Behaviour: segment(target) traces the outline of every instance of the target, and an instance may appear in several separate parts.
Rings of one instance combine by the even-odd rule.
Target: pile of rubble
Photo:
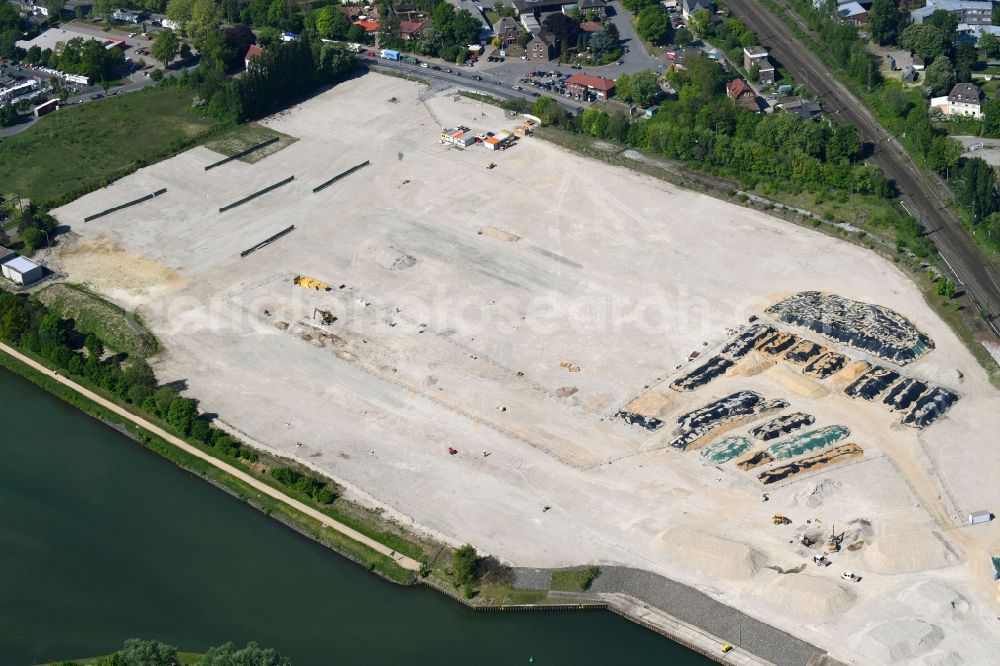
[[[885,307],[847,299],[836,295],[811,291],[796,294],[770,307],[766,312],[782,322],[803,327],[836,341],[901,365],[911,362],[934,348],[933,342],[902,315]]]

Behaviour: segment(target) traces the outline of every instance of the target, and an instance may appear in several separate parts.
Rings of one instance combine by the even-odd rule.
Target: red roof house
[[[363,21],[359,20],[354,22],[354,24],[359,25],[365,30],[367,34],[373,34],[378,32],[380,25],[379,21],[373,20],[365,20]]]
[[[565,85],[569,92],[576,94],[583,94],[589,92],[593,94],[600,100],[605,100],[612,96],[616,84],[613,80],[582,73],[575,74],[566,81]]]
[[[412,40],[418,38],[421,31],[427,26],[428,21],[400,21],[399,28],[401,37],[405,40]]]
[[[249,67],[250,60],[260,55],[264,52],[264,49],[259,46],[254,44],[249,47],[245,55],[245,66]]]

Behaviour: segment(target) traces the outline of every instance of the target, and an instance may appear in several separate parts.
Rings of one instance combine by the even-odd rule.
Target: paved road
[[[218,469],[260,492],[269,496],[316,520],[322,524],[392,559],[400,566],[408,570],[415,571],[420,570],[420,563],[395,551],[312,508],[292,498],[238,469],[218,459],[208,455],[184,441],[69,379],[49,369],[5,344],[0,343],[0,352],[6,353],[24,364],[64,385],[107,410],[131,422],[161,438],[190,455],[203,460]]]
[[[840,121],[856,125],[865,141],[875,145],[875,153],[869,161],[881,168],[887,177],[896,183],[904,209],[916,218],[936,246],[941,257],[958,280],[989,315],[993,334],[1000,336],[992,321],[1000,312],[1000,269],[985,256],[961,221],[947,203],[952,195],[940,178],[921,169],[898,142],[882,128],[864,104],[836,79],[815,54],[796,39],[787,25],[753,0],[730,0],[728,4],[732,11],[743,19],[799,83],[803,84],[821,99],[829,113]]]
[[[401,62],[375,58],[373,62],[366,63],[373,66],[403,72],[435,82],[442,82],[503,99],[521,98],[532,102],[536,99],[532,90],[515,91],[511,85],[491,72],[477,70],[477,68],[458,67],[454,65],[446,65],[454,72],[448,73]],[[582,107],[580,102],[572,101],[556,95],[550,95],[569,111],[577,113]],[[473,80],[472,76],[477,74],[482,77],[481,81]],[[461,76],[455,73],[461,71]]]

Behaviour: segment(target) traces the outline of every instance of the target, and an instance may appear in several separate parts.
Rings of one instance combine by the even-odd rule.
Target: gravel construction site
[[[53,212],[69,233],[51,267],[138,314],[161,342],[154,369],[251,442],[299,460],[344,484],[354,499],[383,508],[402,523],[454,544],[469,543],[512,564],[535,568],[604,562],[644,569],[684,583],[827,650],[834,658],[860,664],[982,664],[995,662],[1000,633],[1000,602],[988,555],[1000,554],[1000,520],[969,526],[969,512],[1000,509],[1000,393],[903,272],[868,250],[748,209],[579,156],[528,135],[502,151],[442,144],[442,128],[469,127],[472,133],[509,131],[520,121],[491,106],[395,78],[372,74],[349,81],[262,123],[297,140],[254,163],[236,160],[206,171],[223,157],[202,146],[140,171]],[[900,344],[884,352],[869,333],[852,330],[865,312]],[[834,326],[809,324],[813,312],[830,304],[847,314]],[[166,194],[85,223],[83,218],[163,189]],[[733,345],[756,325],[773,329],[766,337]],[[954,397],[944,410],[927,393],[936,388]],[[314,193],[315,188],[367,160],[369,164]],[[237,207],[219,210],[278,183],[283,184]],[[832,534],[840,550],[825,550]],[[832,566],[813,564],[824,553]]]

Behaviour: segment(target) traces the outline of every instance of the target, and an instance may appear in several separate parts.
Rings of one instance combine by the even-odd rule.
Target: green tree
[[[166,14],[167,18],[179,24],[182,31],[186,30],[187,23],[191,20],[195,0],[169,0],[166,7]]]
[[[261,648],[255,642],[251,642],[241,649],[232,643],[212,648],[208,651],[200,662],[200,666],[290,666],[292,662],[271,648]]]
[[[653,104],[660,90],[657,75],[650,70],[642,70],[631,75],[622,75],[616,82],[617,96],[629,100],[642,107],[648,107]]]
[[[987,136],[996,138],[1000,136],[1000,98],[987,99],[983,106],[984,119],[983,124],[984,132]]]
[[[9,102],[0,106],[0,126],[6,127],[15,124],[18,120],[18,116],[17,112],[11,103]]]
[[[953,43],[957,36],[958,17],[951,10],[937,9],[923,22],[937,28],[942,34],[948,44]]]
[[[591,35],[588,41],[588,44],[595,56],[599,57],[606,53],[611,52],[618,48],[619,43],[617,38],[613,36],[611,32],[607,29],[604,29]]]
[[[552,97],[542,96],[535,100],[531,113],[541,119],[544,124],[553,124],[563,119],[565,114],[560,105]]]
[[[872,38],[881,45],[892,44],[896,42],[900,15],[898,4],[898,0],[875,0],[869,10],[867,27]]]
[[[933,59],[945,53],[947,49],[948,44],[943,33],[936,26],[926,23],[920,24],[913,24],[904,29],[899,40],[899,45],[903,48],[912,52],[926,59]]]
[[[467,588],[475,582],[476,578],[476,571],[479,558],[474,547],[467,543],[455,551],[452,560],[452,575],[456,586],[462,586]]]
[[[935,96],[941,96],[947,94],[955,83],[955,74],[952,68],[951,62],[946,58],[942,57],[937,59],[926,69],[924,77],[924,86]]]
[[[191,17],[184,30],[189,34],[199,39],[204,37],[217,30],[222,18],[221,9],[215,0],[194,0],[191,11]]]
[[[693,34],[700,38],[707,36],[712,25],[712,15],[710,11],[704,8],[696,11],[692,14],[688,22],[689,27]]]
[[[972,82],[972,69],[978,59],[978,53],[976,47],[968,41],[962,41],[956,46],[953,59],[955,68],[956,80],[962,82]]]
[[[170,403],[166,417],[167,422],[177,431],[185,435],[190,432],[192,422],[197,416],[195,401],[188,398],[177,398]]]
[[[997,58],[1000,54],[1000,39],[991,33],[983,32],[979,38],[979,45],[983,50],[987,58]],[[996,9],[996,4],[993,9]]]
[[[347,40],[353,43],[368,43],[368,35],[362,26],[352,23],[348,29],[347,36]]]
[[[174,389],[170,387],[161,387],[152,396],[155,406],[155,414],[162,418],[166,417],[172,403],[179,398],[179,393]]]
[[[29,323],[28,317],[21,305],[18,304],[5,310],[0,315],[0,339],[15,343],[19,341],[22,335],[28,329]]]
[[[179,49],[179,43],[176,34],[170,29],[164,29],[158,33],[150,49],[151,55],[166,66],[173,61],[177,54]]]
[[[126,641],[122,648],[109,657],[105,662],[107,666],[174,666],[177,662],[177,648],[152,640],[145,640],[133,638]]]
[[[338,5],[328,5],[317,10],[314,15],[315,26],[318,35],[322,38],[334,40],[342,40],[346,38],[351,25],[350,21],[343,12],[339,11]]]
[[[637,31],[642,38],[654,44],[667,43],[671,36],[672,26],[668,12],[662,5],[658,4],[644,8],[639,14],[636,26]]]
[[[41,247],[45,245],[45,236],[42,231],[35,227],[31,227],[24,230],[22,234],[22,241],[29,252],[33,252]]]

